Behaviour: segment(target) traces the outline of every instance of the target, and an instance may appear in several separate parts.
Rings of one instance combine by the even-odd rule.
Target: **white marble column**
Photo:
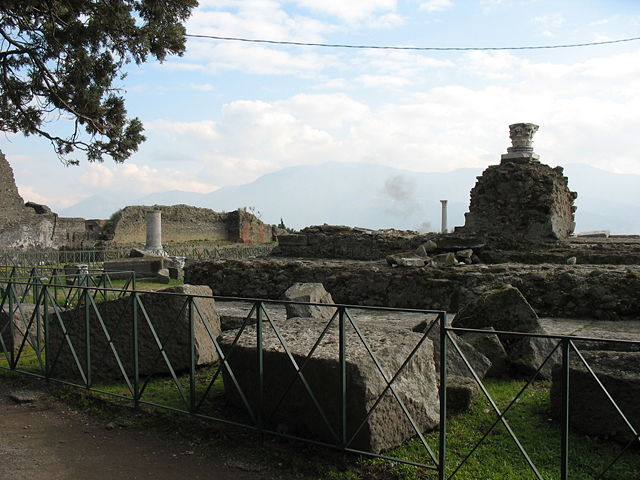
[[[448,200],[440,200],[441,204],[442,204],[441,223],[441,233],[446,233],[448,232],[447,219],[447,206]]]
[[[159,253],[163,253],[162,240],[161,217],[161,210],[150,210],[146,212],[146,242],[144,250],[148,252]]]

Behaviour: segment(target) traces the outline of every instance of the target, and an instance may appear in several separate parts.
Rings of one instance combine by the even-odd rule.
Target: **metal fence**
[[[3,320],[0,341],[4,358],[0,367],[128,400],[135,406],[146,404],[275,435],[419,467],[432,472],[439,480],[460,478],[460,471],[499,425],[505,428],[535,479],[550,478],[543,476],[506,417],[554,356],[560,355],[559,380],[562,392],[558,478],[566,480],[570,477],[570,359],[575,358],[586,368],[626,426],[633,439],[594,478],[603,480],[621,456],[639,440],[637,429],[608,392],[578,347],[579,342],[608,342],[602,339],[497,331],[489,332],[504,337],[551,339],[555,345],[506,408],[500,408],[452,334],[487,331],[449,327],[444,311],[321,304],[246,298],[210,297],[201,295],[116,289],[90,283],[90,274],[60,286],[43,280],[42,272],[26,278],[8,276],[3,279],[0,311]],[[467,454],[452,456],[448,447],[448,361],[454,354],[463,362],[496,416],[490,427]],[[361,439],[376,415],[389,415],[390,408],[399,415],[397,431],[409,432],[422,452],[419,460],[397,456]],[[439,348],[439,368],[433,373],[433,416],[437,425],[437,436],[426,438],[423,405],[405,387],[419,364],[425,365],[436,344]],[[412,323],[422,320],[427,329],[421,334],[404,334],[401,349],[385,343],[372,326],[389,325],[388,318],[409,315]],[[302,307],[331,311],[325,320],[309,321],[308,328],[291,332],[284,310]],[[366,362],[374,373],[378,387],[363,406],[354,407],[357,386],[354,378]],[[303,434],[281,428],[280,419],[296,422],[288,408],[304,400],[305,415],[317,429]],[[237,329],[219,333],[210,307],[214,298],[223,313],[229,304],[237,310],[222,317],[238,319]],[[170,389],[173,401],[157,400],[166,396],[154,394],[156,388]],[[65,297],[75,301],[60,301],[55,288],[67,290]],[[635,342],[617,340],[616,345],[639,345]],[[312,334],[301,349],[302,336]]]
[[[106,261],[127,258],[132,249],[60,250],[36,250],[8,249],[0,249],[0,264],[9,265],[59,265],[73,263],[95,265],[101,264]],[[168,246],[163,249],[170,256],[182,256],[199,261],[221,259],[240,259],[268,255],[275,248],[275,244],[255,244],[249,245],[236,244],[204,247],[178,247]]]

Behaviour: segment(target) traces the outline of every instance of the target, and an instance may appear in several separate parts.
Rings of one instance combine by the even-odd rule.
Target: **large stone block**
[[[7,304],[0,310],[0,334],[7,352],[12,351],[18,351],[26,335],[27,338],[25,345],[27,346],[34,347],[38,345],[43,345],[44,337],[44,308],[41,306],[37,312],[35,305],[31,304],[20,303],[12,305],[12,311],[11,313]],[[49,314],[53,314],[53,309],[49,307]],[[0,353],[4,352],[0,343]]]
[[[540,323],[537,315],[519,290],[510,285],[487,291],[461,309],[452,321],[452,327],[463,328],[505,331],[522,333],[545,334],[545,330]],[[507,354],[508,363],[517,373],[530,376],[542,366],[538,374],[539,378],[550,379],[552,370],[561,357],[557,351],[545,362],[546,357],[551,354],[558,341],[545,338],[530,337],[502,334],[497,335]]]
[[[104,262],[104,271],[109,273],[111,278],[127,278],[133,271],[137,277],[142,277],[151,278],[156,276],[160,270],[166,267],[168,260],[162,257],[143,257],[139,258],[131,258],[108,261]]]
[[[341,386],[340,377],[338,329],[335,321],[309,360],[305,359],[328,322],[310,318],[292,318],[276,323],[291,354],[299,366],[306,364],[302,373],[323,410],[331,428],[327,426],[296,373],[292,363],[270,325],[263,322],[264,381],[263,412],[268,425],[291,433],[334,443],[341,443],[331,434],[331,429],[340,436]],[[354,329],[349,327],[346,332],[346,386],[347,438],[352,440],[348,447],[377,452],[393,448],[416,434],[392,393],[387,391],[371,414],[367,414],[385,390],[386,383]],[[421,431],[431,430],[439,424],[439,396],[433,357],[433,344],[427,338],[393,383],[395,390]],[[253,411],[258,411],[259,403],[256,334],[256,325],[246,328],[231,353],[236,331],[223,332],[221,343],[232,371]],[[392,378],[423,336],[410,331],[362,325],[361,330],[388,379]],[[224,370],[225,393],[229,402],[240,408],[246,409],[228,371]],[[362,421],[365,425],[356,433]]]
[[[141,308],[137,307],[139,369],[141,375],[168,374],[169,369],[161,353],[155,337],[159,339],[173,369],[178,372],[190,369],[191,359],[188,295],[211,297],[211,288],[204,286],[184,285],[168,288],[155,293],[141,294],[140,298],[148,319]],[[98,303],[98,313],[91,305],[87,308],[83,305],[68,311],[61,312],[60,319],[83,369],[86,369],[87,349],[86,334],[87,336],[86,320],[88,314],[92,378],[118,378],[122,375],[111,347],[115,349],[127,375],[132,376],[134,372],[134,311],[132,297]],[[218,354],[208,332],[215,338],[220,334],[220,322],[213,298],[195,298],[192,309],[195,364],[199,366],[218,362]],[[79,380],[81,376],[59,320],[55,316],[49,323],[49,342],[48,362],[53,362],[53,375]],[[104,324],[104,329],[100,322],[100,318]]]
[[[603,391],[576,354],[572,352],[569,375],[570,392],[569,396],[570,414],[570,424],[576,431],[593,436],[610,437],[622,442],[629,442],[634,436]],[[640,431],[640,362],[640,352],[582,351],[585,359],[621,410],[637,431]],[[556,368],[553,372],[553,380],[551,392],[552,411],[557,415],[562,411],[562,385],[561,368]]]
[[[295,283],[283,293],[283,299],[288,301],[325,304],[333,304],[334,302],[330,293],[325,290],[323,284],[319,283]],[[336,309],[332,307],[327,307],[310,305],[286,304],[287,318],[300,317],[312,317],[320,319],[330,319],[334,314]]]

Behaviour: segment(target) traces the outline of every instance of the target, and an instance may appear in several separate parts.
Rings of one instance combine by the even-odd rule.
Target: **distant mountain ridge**
[[[243,207],[254,207],[266,223],[279,223],[282,218],[286,226],[296,228],[317,224],[341,224],[375,229],[390,228],[435,231],[440,229],[441,200],[448,200],[449,228],[464,224],[464,213],[468,211],[469,193],[483,169],[469,168],[434,173],[416,172],[387,166],[356,163],[327,163],[319,165],[290,167],[265,175],[246,185],[228,186],[207,194],[177,191],[158,192],[142,197],[109,201],[99,196],[90,197],[59,212],[64,216],[78,216],[86,218],[108,218],[114,211],[127,205],[162,205],[185,204],[209,208],[218,211],[228,211]],[[625,175],[609,172],[582,164],[567,164],[564,169],[571,189],[578,192],[576,219],[576,231],[609,230],[613,233],[640,233],[640,175]]]

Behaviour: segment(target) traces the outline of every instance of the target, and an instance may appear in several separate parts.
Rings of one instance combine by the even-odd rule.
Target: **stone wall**
[[[272,241],[272,227],[265,224],[248,212],[240,211],[221,213],[209,209],[183,205],[171,206],[132,206],[126,207],[115,214],[110,227],[113,235],[111,241],[115,244],[144,244],[146,240],[146,212],[151,209],[159,209],[162,213],[162,243],[173,242],[178,243],[198,241],[209,241],[253,243],[264,243]]]
[[[412,251],[431,237],[427,235],[421,235],[411,231],[385,230],[370,230],[341,226],[323,225],[304,228],[297,234],[282,235],[278,237],[279,247],[271,254],[277,256],[317,258],[334,258],[364,260],[375,260],[383,258],[390,254],[399,252]]]
[[[77,248],[97,240],[97,232],[88,231],[85,225],[85,220],[80,218],[61,218],[46,206],[29,202],[25,204],[17,189],[12,169],[4,155],[0,151],[0,246],[11,248],[53,248],[66,247]]]
[[[502,164],[488,167],[479,178],[475,186],[471,191],[469,211],[466,215],[464,230],[469,233],[485,235],[507,241],[542,242],[567,239],[575,227],[573,202],[578,195],[568,189],[568,178],[563,175],[562,167],[553,168],[539,163],[527,163],[523,164],[507,162]]]
[[[513,246],[523,243],[541,243],[566,239],[573,233],[575,225],[574,218],[576,193],[569,190],[567,177],[563,176],[563,167],[552,168],[539,162],[539,155],[533,152],[533,136],[538,129],[537,125],[528,122],[509,125],[510,136],[512,144],[507,153],[501,156],[501,163],[487,168],[479,178],[470,195],[470,206],[465,221],[464,232],[484,236],[495,244]]]
[[[640,304],[637,300],[637,293],[640,289],[640,266],[546,265],[472,265],[443,268],[393,268],[382,262],[368,262],[327,260],[321,261],[281,259],[254,259],[250,261],[230,260],[198,263],[186,268],[185,282],[210,285],[215,295],[221,295],[278,299],[294,282],[321,282],[337,303],[446,310],[452,312],[474,299],[489,287],[498,284],[510,284],[518,288],[541,317],[615,319],[640,316]]]

